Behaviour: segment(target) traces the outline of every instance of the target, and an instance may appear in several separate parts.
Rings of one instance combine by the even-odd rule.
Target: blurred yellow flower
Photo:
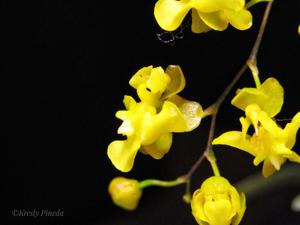
[[[235,188],[223,177],[218,176],[214,176],[205,180],[202,184],[200,188],[194,192],[191,203],[192,213],[199,225],[235,225],[239,224],[244,214],[246,207],[246,199],[244,193],[239,194]]]
[[[246,117],[241,117],[240,121],[242,125],[242,131],[230,131],[223,134],[212,141],[214,145],[222,144],[231,146],[247,152],[255,157],[253,162],[255,166],[263,162],[263,168],[262,173],[265,178],[273,174],[276,170],[278,171],[283,163],[287,160],[300,163],[300,156],[291,150],[295,144],[297,132],[300,126],[300,111],[295,115],[291,122],[286,125],[284,129],[278,126],[274,120],[264,111],[257,105],[253,104],[246,107],[245,111],[246,113]],[[251,135],[247,134],[249,128],[251,123],[256,131]]]
[[[138,181],[133,179],[129,179],[122,177],[115,177],[110,183],[108,189],[108,191],[115,205],[127,210],[135,210],[137,207],[140,199],[142,195],[142,189],[140,189]]]
[[[201,33],[206,32],[212,29],[214,30],[221,31],[225,30],[228,26],[229,23],[236,28],[240,30],[246,30],[252,26],[252,16],[250,12],[245,8],[245,0],[207,0],[203,1],[197,0],[159,0],[155,5],[154,11],[154,15],[158,23],[164,30],[171,31],[176,30],[190,10],[192,10],[192,23],[191,28],[193,33]]]
[[[165,71],[160,67],[154,68],[151,66],[140,69],[130,80],[130,85],[135,88],[141,101],[137,103],[131,96],[125,96],[123,102],[127,110],[121,110],[116,113],[116,117],[124,121],[119,128],[118,133],[127,136],[127,140],[121,140],[113,141],[108,147],[107,154],[115,167],[123,172],[127,172],[131,170],[133,166],[135,157],[139,149],[145,154],[148,154],[156,159],[161,159],[170,149],[172,142],[172,132],[186,132],[195,129],[200,123],[203,112],[201,105],[197,102],[189,101],[177,95],[185,86],[185,80],[182,72],[179,66],[169,66]]]

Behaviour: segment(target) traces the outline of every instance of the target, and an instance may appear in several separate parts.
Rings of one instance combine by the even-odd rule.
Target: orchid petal
[[[244,30],[249,29],[252,25],[252,15],[248,10],[244,9],[243,9],[239,11],[229,10],[225,10],[224,12],[230,24],[234,27],[240,30]],[[224,2],[226,2],[225,0]]]
[[[173,31],[177,29],[180,25],[190,9],[193,7],[190,3],[189,5],[190,0],[182,0],[178,1],[174,0],[159,0],[155,5],[154,11],[154,15],[158,23],[162,29],[169,31]]]
[[[131,170],[132,169],[135,157],[140,147],[140,145],[139,141],[134,138],[133,138],[122,141],[118,140],[119,141],[113,141],[108,147],[107,154],[114,166],[119,170],[123,172],[127,172]]]
[[[203,22],[203,21],[200,17],[197,11],[198,10],[192,9],[192,22],[191,29],[193,33],[205,33],[211,30],[211,28]]]

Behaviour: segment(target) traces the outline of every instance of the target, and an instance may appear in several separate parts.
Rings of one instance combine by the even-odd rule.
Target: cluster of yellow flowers
[[[247,88],[239,89],[236,95],[231,102],[235,107],[245,111],[246,117],[241,117],[242,131],[230,131],[223,134],[213,140],[213,145],[228,145],[240,149],[249,153],[255,157],[254,162],[254,166],[264,161],[262,174],[266,177],[272,175],[274,171],[279,170],[282,164],[288,159],[288,160],[300,163],[300,156],[291,150],[295,143],[297,132],[300,126],[300,111],[295,115],[291,122],[286,125],[283,130],[276,122],[274,118],[281,110],[284,100],[284,90],[278,81],[274,78],[268,78],[262,85],[256,88]],[[137,89],[141,102],[137,103],[130,97],[124,97],[131,100],[124,101],[128,111],[119,111],[117,114],[121,112],[132,113],[131,118],[137,117],[136,121],[126,121],[127,116],[119,129],[127,130],[123,126],[129,126],[132,133],[137,132],[136,135],[148,136],[145,134],[141,134],[142,131],[136,128],[149,111],[145,110],[132,110],[131,104],[141,104],[136,107],[145,107],[164,108],[166,104],[173,104],[174,112],[175,117],[168,114],[164,115],[164,119],[157,123],[148,124],[149,132],[157,132],[154,140],[160,139],[165,131],[169,132],[184,131],[191,130],[199,125],[201,114],[203,114],[201,106],[197,103],[186,100],[174,94],[181,91],[184,86],[184,77],[179,67],[170,66],[165,72],[160,68],[147,67],[142,69],[135,74],[129,83]],[[242,218],[246,208],[246,199],[243,193],[239,194],[235,188],[223,177],[219,176],[214,176],[205,180],[199,189],[194,192],[191,203],[192,212],[197,222],[201,225],[238,225]],[[142,195],[142,189],[137,180],[118,177],[111,181],[109,188],[109,192],[115,204],[127,210],[135,210]],[[150,154],[154,158],[160,158],[168,151],[164,151],[158,146],[165,146],[157,144],[151,151],[143,146],[142,152]],[[161,81],[174,77],[173,84],[168,86]],[[173,124],[181,123],[180,129],[175,129],[165,128]],[[118,160],[122,161],[126,151],[130,151],[131,148],[122,149],[124,155],[118,155]],[[151,91],[156,89],[159,97],[153,99]],[[251,135],[247,134],[251,124],[255,132]],[[142,142],[141,136],[137,141]],[[120,165],[118,161],[113,163]],[[158,115],[164,110],[162,108]],[[168,122],[161,122],[166,119]],[[150,76],[157,76],[156,78]]]
[[[196,102],[187,100],[177,95],[185,86],[185,78],[179,66],[169,66],[165,71],[160,67],[153,68],[152,65],[141,69],[135,73],[128,83],[137,90],[137,94],[141,101],[137,103],[131,96],[125,96],[123,100],[126,110],[117,111],[116,117],[124,121],[117,131],[119,133],[127,136],[127,140],[121,140],[113,141],[108,147],[107,154],[114,166],[122,172],[127,172],[131,170],[133,166],[135,157],[139,149],[142,153],[151,155],[154,159],[161,159],[170,149],[172,142],[172,132],[186,132],[195,129],[200,123],[203,112],[201,105]]]
[[[185,79],[180,67],[171,65],[164,70],[160,67],[147,66],[141,69],[134,74],[128,83],[136,90],[140,101],[136,102],[132,96],[125,96],[123,102],[127,110],[119,110],[115,116],[123,121],[117,132],[123,135],[128,139],[113,141],[108,147],[107,152],[108,156],[115,167],[122,172],[127,172],[132,169],[135,157],[138,151],[149,155],[155,159],[161,159],[170,149],[172,142],[172,133],[190,131],[199,126],[200,122],[207,114],[197,102],[187,100],[177,95],[185,88]],[[300,126],[300,113],[299,111],[283,129],[277,124],[275,116],[280,112],[284,101],[284,89],[276,79],[271,77],[262,84],[258,83],[256,88],[248,87],[239,89],[230,103],[245,112],[245,116],[239,119],[242,127],[240,131],[228,131],[213,140],[212,145],[227,145],[242,150],[254,156],[253,164],[256,166],[263,162],[262,174],[265,178],[279,170],[286,160],[300,163],[300,156],[291,149],[295,146],[297,132]],[[172,31],[178,28],[190,10],[192,17],[191,29],[195,33],[202,33],[212,30],[223,31],[230,25],[240,30],[246,30],[252,26],[252,15],[247,9],[258,2],[270,0],[252,0],[245,4],[245,0],[158,0],[154,9],[154,15],[159,25],[167,31]],[[246,209],[246,198],[244,193],[239,193],[225,178],[216,174],[204,181],[199,189],[194,192],[191,202],[192,213],[199,225],[239,225]],[[127,210],[134,210],[138,205],[144,186],[139,181],[122,177],[116,177],[109,183],[109,192],[115,204]],[[253,134],[248,130],[253,125]],[[184,182],[174,182],[180,184]]]

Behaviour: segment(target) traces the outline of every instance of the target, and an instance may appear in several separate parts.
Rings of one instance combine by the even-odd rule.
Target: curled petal
[[[129,110],[133,108],[136,104],[136,101],[130,96],[125,95],[123,101],[124,104],[127,110]]]
[[[261,107],[259,108],[261,108],[264,106],[268,99],[268,97],[266,94],[259,90],[255,88],[244,88],[238,90],[236,96],[232,99],[231,104],[238,108],[242,110],[245,110],[248,105],[255,104]]]
[[[228,131],[230,132],[226,132],[221,135],[213,140],[212,144],[215,145],[220,145],[218,144],[227,145],[240,149],[249,153],[255,156],[253,149],[255,149],[253,145],[249,142],[250,137],[251,136],[247,135],[246,138],[242,138],[243,136],[242,132],[236,131]]]
[[[160,126],[157,130],[161,130],[166,129],[166,131],[171,132],[182,132],[186,131],[186,122],[182,114],[176,104],[173,103],[169,101],[165,101],[161,112],[157,115],[156,119],[156,123]]]
[[[129,82],[129,83],[133,88],[137,89],[139,86],[140,85],[146,83],[150,76],[151,72],[153,68],[153,66],[147,66],[149,67],[144,67],[136,72],[132,77]]]
[[[155,5],[154,11],[154,15],[159,25],[165,30],[169,31],[173,31],[177,29],[182,22],[184,18],[192,7],[189,0],[182,0],[178,1],[174,0],[159,0]]]
[[[171,79],[162,96],[163,99],[166,99],[170,97],[175,95],[183,90],[185,86],[186,82],[182,71],[179,65],[169,65],[166,69],[166,73],[170,78]]]
[[[296,138],[297,132],[300,126],[300,112],[298,112],[294,117],[291,122],[292,123],[288,123],[284,129],[284,133],[286,137],[286,145],[288,148],[292,148],[294,145],[296,141]]]
[[[193,197],[191,203],[192,213],[194,216],[196,220],[200,225],[205,224],[209,221],[206,215],[205,216],[203,205],[204,207],[204,197],[202,191],[199,189],[194,192]]]
[[[148,154],[155,159],[161,159],[169,150],[171,146],[172,142],[172,133],[168,133],[161,135],[157,141],[150,145],[143,145],[141,150],[144,154]]]
[[[218,11],[210,13],[206,13],[200,12],[198,11],[200,17],[204,22],[207,25],[213,29],[219,31],[224,31],[228,26],[228,21],[223,11]]]
[[[258,88],[244,88],[238,91],[237,95],[232,99],[231,103],[238,108],[244,111],[246,107],[251,104],[257,104],[263,111],[267,112],[270,117],[273,117],[279,113],[282,107],[284,98],[284,90],[278,81],[274,78],[269,78]]]
[[[121,141],[122,140],[114,141],[108,146],[107,154],[114,166],[119,170],[123,172],[128,172],[132,169],[135,157],[140,147],[140,145],[139,141],[134,138],[129,138],[129,139]]]
[[[277,79],[270,77],[272,78],[269,78],[261,85],[259,89],[265,94],[269,97],[268,98],[263,107],[260,108],[268,113],[270,117],[273,117],[278,114],[281,110],[284,100],[284,90],[280,83],[279,83]]]
[[[268,177],[272,175],[276,170],[272,163],[267,159],[266,159],[263,164],[263,168],[262,173],[264,177]]]
[[[246,209],[246,198],[244,193],[241,193],[240,196],[240,206],[239,210],[238,210],[236,215],[232,220],[232,225],[238,225],[242,219]]]
[[[230,187],[229,194],[230,192],[230,198],[232,203],[232,207],[233,211],[237,212],[238,211],[239,211],[242,206],[240,198],[241,197],[237,191],[234,187]],[[233,214],[232,216],[234,216]]]
[[[196,9],[192,9],[192,22],[191,29],[193,33],[204,33],[209,31],[212,29],[207,25],[205,24],[198,14],[197,10]]]
[[[229,10],[225,10],[224,12],[229,21],[232,26],[240,30],[244,30],[249,29],[252,25],[252,15],[248,10],[244,9],[243,9],[239,11]],[[225,0],[224,2],[226,2]]]
[[[142,145],[150,145],[154,143],[161,135],[170,132],[184,132],[186,129],[186,124],[184,118],[182,114],[174,103],[167,101],[165,101],[162,107],[162,109],[159,113],[144,120],[143,127],[143,128],[140,135]]]
[[[182,114],[185,121],[186,127],[184,131],[190,131],[194,129],[200,125],[201,119],[203,115],[203,111],[202,107],[199,103],[192,101],[187,100],[177,95],[176,95],[169,99],[169,100],[174,103],[176,104]]]

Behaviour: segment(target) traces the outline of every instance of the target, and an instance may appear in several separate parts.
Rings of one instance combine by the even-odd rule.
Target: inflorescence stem
[[[204,160],[206,158],[210,162],[214,175],[219,176],[220,174],[216,161],[214,153],[212,149],[212,141],[214,137],[215,127],[217,115],[219,109],[223,102],[234,86],[247,69],[249,67],[252,73],[256,86],[260,86],[260,81],[258,75],[258,71],[256,63],[256,59],[257,55],[262,39],[266,26],[268,20],[272,5],[272,1],[267,4],[257,37],[250,54],[245,64],[241,68],[235,76],[231,82],[225,89],[221,95],[218,98],[215,103],[208,107],[205,111],[210,111],[212,116],[208,139],[207,141],[207,145],[204,151],[195,163],[187,173],[183,176],[188,183],[192,176],[197,169]]]
[[[140,182],[139,183],[139,187],[143,189],[144,188],[151,186],[169,187],[171,187],[176,186],[180,184],[186,183],[185,179],[184,179],[180,177],[175,180],[169,181],[158,180],[154,179],[150,179],[144,180]]]

